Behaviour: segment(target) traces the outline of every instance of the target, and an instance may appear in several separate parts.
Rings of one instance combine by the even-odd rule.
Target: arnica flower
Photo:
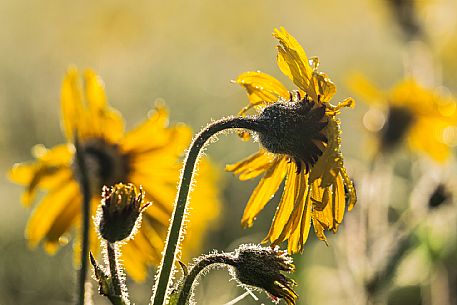
[[[455,145],[456,139],[457,109],[457,102],[452,96],[443,94],[436,90],[426,88],[422,86],[415,80],[410,78],[401,81],[385,94],[361,75],[354,75],[351,80],[351,86],[363,99],[367,103],[379,109],[385,113],[386,120],[372,125],[367,117],[365,121],[368,128],[378,132],[378,151],[383,152],[391,151],[405,141],[412,151],[424,153],[437,162],[444,162],[450,157],[450,145]]]
[[[261,72],[249,72],[241,74],[235,81],[247,90],[250,104],[241,111],[240,115],[245,115],[249,109],[254,108],[260,113],[257,118],[260,124],[264,124],[265,132],[259,133],[260,151],[237,163],[227,166],[226,169],[238,175],[242,181],[264,174],[247,203],[242,219],[242,226],[251,227],[256,217],[277,191],[285,178],[285,184],[283,193],[269,232],[264,241],[270,241],[274,246],[288,239],[288,251],[292,253],[301,252],[306,241],[312,224],[318,238],[326,242],[325,230],[336,232],[343,219],[347,203],[349,211],[353,207],[356,201],[355,189],[346,172],[340,147],[340,122],[337,117],[342,107],[352,106],[353,100],[349,98],[334,106],[329,103],[336,91],[336,87],[325,74],[317,71],[319,59],[315,58],[309,60],[299,43],[283,28],[275,30],[273,35],[279,40],[278,53],[278,65],[282,72],[291,79],[299,90],[289,92],[276,78]]]
[[[34,162],[15,164],[8,174],[11,180],[26,187],[21,200],[26,206],[30,206],[36,197],[37,190],[43,190],[47,193],[36,206],[28,222],[25,234],[30,246],[34,247],[42,242],[47,252],[54,253],[61,245],[66,243],[71,229],[80,225],[82,196],[80,192],[78,180],[80,174],[76,165],[73,142],[76,130],[87,166],[92,196],[92,215],[94,215],[100,202],[103,185],[111,186],[120,182],[142,185],[146,194],[145,200],[154,202],[144,213],[141,227],[133,239],[122,248],[122,257],[127,273],[136,280],[144,280],[147,275],[147,266],[159,264],[169,221],[172,212],[181,163],[179,158],[190,143],[192,135],[190,129],[181,123],[169,127],[167,110],[159,104],[146,121],[125,134],[122,116],[108,105],[102,80],[94,72],[89,70],[84,73],[84,86],[82,86],[78,71],[72,67],[67,73],[63,82],[61,95],[62,117],[62,127],[68,142],[46,150],[43,146],[36,146],[33,151],[36,158]],[[194,252],[201,246],[202,234],[209,221],[214,220],[218,215],[220,204],[216,187],[217,175],[208,160],[203,159],[200,163],[198,180],[195,186],[190,205],[193,212],[189,218],[188,234],[183,246],[184,255]],[[97,253],[98,240],[95,229],[91,228],[91,251]],[[74,250],[80,251],[77,239]]]

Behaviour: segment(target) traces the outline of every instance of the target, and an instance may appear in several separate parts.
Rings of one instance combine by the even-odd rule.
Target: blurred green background
[[[31,159],[30,148],[39,142],[49,147],[64,141],[59,125],[61,80],[69,64],[93,68],[105,81],[107,95],[112,106],[122,112],[129,128],[142,121],[157,99],[163,99],[170,109],[172,122],[186,122],[196,131],[213,119],[237,113],[247,102],[244,90],[229,82],[242,72],[250,70],[261,70],[277,77],[291,88],[290,82],[282,75],[276,65],[275,42],[271,35],[275,27],[284,26],[302,44],[309,56],[320,56],[320,71],[325,71],[338,86],[337,101],[353,94],[346,85],[348,77],[355,71],[362,72],[381,87],[388,88],[403,77],[407,45],[386,1],[376,0],[281,1],[239,0],[219,2],[206,0],[184,1],[50,1],[10,1],[0,0],[0,172],[5,173],[13,163]],[[3,173],[0,177],[0,210],[0,304],[72,304],[75,280],[71,263],[71,247],[66,247],[50,258],[41,248],[29,252],[23,234],[24,226],[31,211],[20,205],[21,187],[11,184]],[[364,300],[355,300],[336,283],[348,276],[335,268],[334,246],[339,235],[350,229],[343,224],[338,235],[329,237],[329,248],[312,235],[303,256],[296,256],[298,289],[301,296],[300,304],[364,304]],[[229,173],[222,173],[221,187],[224,198],[224,210],[221,218],[211,231],[203,252],[213,249],[231,250],[242,242],[258,242],[265,236],[276,204],[270,204],[251,230],[241,230],[239,220],[250,193],[255,186],[255,181],[240,182]],[[420,1],[418,16],[426,29],[434,66],[440,82],[457,93],[457,4],[455,0],[429,1]],[[368,136],[361,122],[367,107],[359,100],[356,109],[342,113],[343,148],[350,175],[367,166],[366,148]],[[199,304],[223,304],[243,293],[222,269],[209,274],[198,288]],[[222,171],[226,163],[234,162],[257,150],[257,144],[241,142],[236,135],[221,135],[218,142],[210,146],[207,153]],[[406,286],[397,285],[390,297],[392,304],[424,304],[413,280]],[[135,303],[142,304],[149,299],[152,276],[143,284],[131,283],[130,289]],[[270,300],[256,301],[249,297],[238,304],[271,304]],[[103,298],[95,296],[95,304],[107,304]],[[354,216],[348,213],[345,220]]]

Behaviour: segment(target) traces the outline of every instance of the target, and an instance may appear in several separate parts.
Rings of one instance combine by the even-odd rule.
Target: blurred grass
[[[0,5],[0,149],[0,171],[5,173],[12,163],[31,159],[30,149],[36,142],[51,146],[63,141],[59,126],[59,96],[62,77],[69,64],[96,69],[106,82],[106,91],[111,105],[123,113],[129,128],[144,119],[157,98],[164,99],[171,111],[171,121],[184,121],[197,130],[211,120],[235,113],[248,102],[242,89],[228,82],[242,72],[259,69],[286,81],[275,64],[275,42],[270,35],[274,27],[285,26],[301,43],[310,56],[319,55],[321,63],[321,70],[327,72],[338,87],[337,99],[351,95],[345,86],[347,76],[354,71],[361,71],[382,86],[391,86],[392,80],[402,78],[404,47],[393,29],[393,24],[381,3],[360,0],[298,1],[233,1],[217,2],[206,0],[190,1],[63,1],[2,1]],[[32,252],[27,249],[22,233],[30,211],[21,206],[19,201],[21,188],[8,182],[3,174],[0,178],[2,201],[0,208],[0,304],[70,304],[74,287],[71,263],[71,248],[67,247],[51,258],[40,249]],[[239,225],[242,210],[256,182],[241,183],[227,173],[223,175],[225,207],[224,217],[208,239],[206,251],[215,248],[226,250],[235,247],[234,240],[259,241],[265,234],[274,211],[274,203],[269,206],[251,230],[242,230]],[[364,162],[363,131],[360,118],[365,106],[360,102],[355,111],[343,112],[343,150],[350,163]],[[225,163],[233,162],[255,151],[256,144],[242,142],[234,135],[221,135],[218,143],[212,145],[207,152],[222,170]],[[218,297],[217,304],[228,301],[240,292],[231,281],[225,295],[211,291],[225,284],[227,278],[210,275],[215,278],[198,289],[207,300]],[[136,300],[141,303],[148,299],[151,279],[144,285],[133,285],[131,289]],[[457,74],[445,64],[445,83],[457,87]],[[440,51],[455,67],[456,61],[444,44]],[[303,266],[311,264],[315,257],[307,255],[308,263],[303,257],[298,260]],[[450,50],[455,50],[455,38],[448,43]],[[252,304],[252,299],[247,299],[239,304]],[[103,304],[104,300],[98,297],[96,304]],[[446,37],[457,33],[445,32]],[[326,248],[320,242],[317,247]],[[214,304],[208,301],[200,304]]]

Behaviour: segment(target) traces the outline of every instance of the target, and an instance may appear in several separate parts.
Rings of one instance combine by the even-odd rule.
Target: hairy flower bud
[[[104,186],[102,194],[101,215],[99,215],[99,231],[102,238],[112,243],[126,239],[131,235],[140,217],[141,212],[148,207],[150,203],[144,203],[144,193],[141,185],[139,191],[132,183],[126,184],[119,183],[111,187]]]
[[[296,269],[292,262],[292,258],[288,255],[286,251],[282,251],[277,248],[263,247],[256,245],[242,245],[235,251],[234,260],[230,263],[234,268],[236,277],[242,284],[262,288],[275,298],[281,298],[285,300],[288,305],[295,305],[298,296],[292,287],[296,285],[295,281],[285,276],[282,272],[292,272]]]
[[[261,144],[269,151],[273,153],[285,154],[291,157],[296,163],[300,172],[301,161],[305,164],[307,173],[322,154],[327,144],[328,140],[322,130],[328,125],[328,119],[325,114],[326,108],[325,104],[316,103],[307,97],[296,101],[287,101],[275,103],[264,108],[258,117],[258,123],[265,125],[264,131],[259,133],[259,139]]]

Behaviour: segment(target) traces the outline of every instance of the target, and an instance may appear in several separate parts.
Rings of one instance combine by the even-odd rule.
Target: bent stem
[[[81,264],[79,272],[78,285],[78,305],[84,305],[85,295],[85,286],[87,275],[89,251],[89,239],[90,217],[90,200],[91,196],[90,191],[90,187],[87,172],[87,168],[83,152],[82,151],[76,131],[75,134],[76,160],[80,175],[80,188],[83,196],[82,213],[81,238],[82,249],[81,250]]]
[[[191,295],[192,288],[199,274],[206,268],[213,264],[223,264],[228,265],[233,264],[232,259],[230,255],[224,253],[220,254],[218,253],[207,255],[194,266],[192,268],[189,273],[185,278],[183,285],[178,298],[177,305],[186,305]]]
[[[157,305],[162,305],[167,298],[169,286],[169,281],[173,272],[173,267],[179,243],[182,236],[182,226],[187,204],[189,191],[192,184],[192,180],[197,161],[201,150],[209,139],[214,135],[226,129],[247,129],[253,131],[264,131],[255,119],[242,117],[229,117],[214,122],[210,124],[197,135],[192,142],[184,161],[184,168],[182,172],[181,179],[178,189],[178,194],[175,203],[175,208],[172,217],[172,222],[168,232],[165,249],[152,298],[152,304]]]

